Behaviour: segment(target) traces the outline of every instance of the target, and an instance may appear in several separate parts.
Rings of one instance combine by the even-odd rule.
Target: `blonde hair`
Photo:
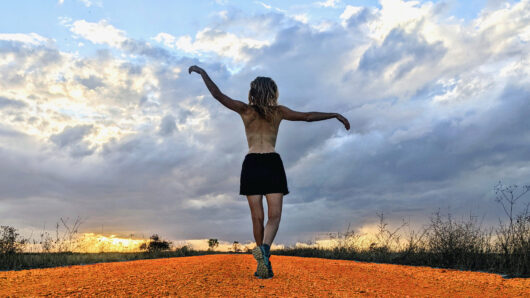
[[[269,121],[273,119],[275,114],[279,93],[276,83],[272,79],[268,77],[256,77],[250,84],[250,88],[248,97],[250,105],[254,107],[260,115]]]

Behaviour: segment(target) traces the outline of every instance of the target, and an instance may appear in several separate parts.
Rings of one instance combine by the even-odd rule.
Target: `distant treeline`
[[[369,246],[361,245],[361,235],[348,229],[344,234],[330,235],[335,245],[331,247],[322,247],[309,243],[307,247],[292,247],[271,250],[272,255],[282,255],[350,260],[459,269],[464,270],[477,270],[504,274],[510,277],[530,277],[530,202],[525,194],[530,191],[530,185],[525,185],[519,193],[517,185],[505,186],[500,182],[495,187],[496,201],[504,210],[506,217],[504,221],[500,219],[497,227],[483,227],[476,217],[471,216],[466,220],[455,220],[450,213],[443,215],[438,211],[430,215],[430,223],[419,231],[412,230],[406,235],[400,232],[407,222],[392,230],[389,229],[383,213],[378,214],[379,219],[378,230]],[[187,246],[173,248],[169,242],[160,239],[157,234],[153,235],[148,243],[144,243],[140,248],[144,252],[128,252],[76,253],[71,251],[75,244],[75,234],[79,225],[77,220],[73,227],[69,227],[63,222],[68,232],[61,238],[54,239],[41,233],[41,244],[44,252],[34,253],[21,252],[30,239],[21,238],[12,226],[0,226],[0,270],[11,270],[130,260],[154,258],[175,257],[224,253],[215,251],[219,241],[214,238],[208,240],[209,249],[205,251],[194,250]],[[248,247],[242,248],[238,242],[234,240],[233,253],[251,253]],[[515,208],[522,203],[523,208]],[[523,210],[517,213],[516,209]]]

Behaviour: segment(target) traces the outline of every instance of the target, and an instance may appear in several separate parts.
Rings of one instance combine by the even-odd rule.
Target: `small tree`
[[[59,239],[59,222],[56,223],[56,241],[55,241],[57,248],[58,252],[72,252],[80,247],[79,230],[80,225],[82,224],[83,220],[78,216],[75,220],[75,222],[71,225],[68,224],[69,218],[63,219],[61,216],[60,220],[65,230],[62,237]]]
[[[6,226],[0,226],[0,253],[5,254],[9,254],[22,252],[24,246],[28,243],[29,239],[20,238],[19,240],[19,235],[14,227]]]
[[[385,254],[391,251],[392,248],[398,249],[400,245],[400,239],[401,235],[397,233],[408,224],[405,221],[398,227],[393,231],[391,231],[387,228],[388,224],[385,220],[384,213],[382,212],[380,213],[376,213],[379,219],[378,230],[377,234],[375,235],[376,241],[371,243],[370,250],[376,251]]]
[[[241,252],[241,247],[238,241],[234,241],[233,244],[233,246],[232,247],[234,252]]]
[[[151,241],[150,242],[141,244],[139,248],[142,250],[148,250],[148,252],[152,252],[170,250],[170,246],[171,246],[169,242],[164,240],[160,240],[159,235],[155,234],[150,237]]]
[[[213,238],[208,240],[209,249],[207,250],[211,251],[209,250],[214,250],[219,244],[218,239]]]
[[[530,201],[526,202],[524,210],[516,215],[514,209],[516,204],[524,195],[530,191],[530,185],[524,185],[518,193],[518,185],[513,185],[507,186],[499,182],[494,188],[496,195],[495,201],[501,205],[508,219],[508,223],[503,223],[499,217],[499,223],[500,227],[496,230],[497,238],[497,246],[503,256],[504,267],[509,268],[514,274],[525,275],[530,274]],[[528,195],[524,198],[528,199]]]

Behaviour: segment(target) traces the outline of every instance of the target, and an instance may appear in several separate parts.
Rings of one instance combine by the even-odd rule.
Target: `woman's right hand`
[[[199,74],[200,74],[205,71],[201,68],[195,65],[194,65],[190,67],[189,68],[189,74],[191,74],[191,72],[195,72]]]
[[[346,129],[348,130],[350,129],[350,125],[348,120],[344,117],[342,115],[338,114],[336,117],[339,121],[343,123]]]

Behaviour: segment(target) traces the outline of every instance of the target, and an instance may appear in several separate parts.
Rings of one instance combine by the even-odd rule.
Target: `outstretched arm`
[[[189,68],[189,73],[194,72],[200,74],[205,84],[212,95],[216,99],[222,104],[226,107],[236,112],[241,114],[247,108],[247,104],[241,101],[235,100],[222,93],[215,83],[211,80],[206,71],[199,67],[195,65]]]
[[[278,105],[282,114],[282,118],[287,120],[296,121],[305,121],[309,122],[325,120],[333,118],[337,118],[341,122],[342,122],[347,130],[349,130],[350,126],[349,122],[346,118],[341,115],[337,113],[310,112],[302,112],[294,111],[282,105]]]

